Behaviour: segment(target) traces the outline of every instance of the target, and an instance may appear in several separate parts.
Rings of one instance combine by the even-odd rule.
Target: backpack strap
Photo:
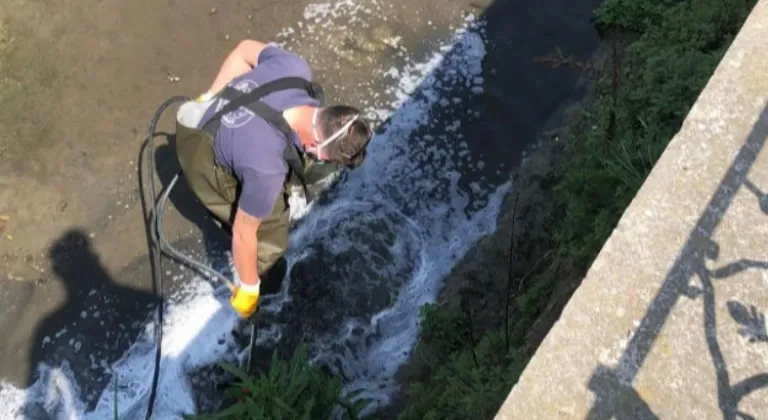
[[[322,104],[324,100],[324,92],[319,85],[299,77],[284,77],[264,84],[247,93],[241,92],[229,86],[225,87],[220,96],[230,101],[204,124],[203,129],[214,137],[219,128],[223,116],[241,107],[245,107],[278,129],[284,136],[287,143],[284,152],[284,159],[301,182],[308,202],[312,201],[312,196],[307,186],[304,170],[304,164],[297,147],[292,141],[293,131],[281,113],[260,100],[265,96],[278,91],[292,89],[302,89]]]

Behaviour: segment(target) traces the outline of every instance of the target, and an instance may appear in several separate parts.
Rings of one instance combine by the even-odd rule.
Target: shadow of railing
[[[768,215],[767,197],[747,177],[765,143],[768,132],[768,106],[766,106],[714,193],[664,280],[660,289],[614,368],[601,365],[594,370],[587,387],[595,394],[596,400],[586,418],[591,420],[616,418],[653,419],[659,418],[632,385],[675,305],[681,298],[702,299],[704,320],[703,330],[717,380],[717,400],[724,419],[753,419],[751,415],[738,411],[738,404],[744,397],[757,390],[768,387],[768,373],[760,373],[736,383],[731,383],[728,367],[718,339],[714,282],[726,280],[735,281],[733,277],[750,269],[768,270],[768,261],[740,260],[713,270],[707,268],[707,261],[718,259],[720,246],[714,238],[716,230],[733,203],[737,193],[744,188],[756,196],[759,208]],[[727,304],[729,312],[735,321],[744,327],[738,332],[752,343],[766,343],[765,317],[753,305],[750,310],[742,303],[731,301]],[[699,286],[690,285],[693,279],[698,279]]]

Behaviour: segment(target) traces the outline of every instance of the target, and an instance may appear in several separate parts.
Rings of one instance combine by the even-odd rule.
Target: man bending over
[[[197,98],[182,105],[177,114],[176,150],[185,178],[197,197],[224,229],[231,229],[233,261],[240,281],[231,298],[231,304],[241,317],[248,318],[255,312],[259,300],[261,280],[279,283],[284,274],[284,256],[287,250],[289,225],[288,188],[302,172],[300,165],[308,158],[354,168],[362,163],[373,132],[357,108],[346,105],[323,106],[321,90],[312,83],[310,67],[304,59],[273,44],[266,44],[252,40],[243,40],[226,58],[209,90]],[[258,101],[242,97],[247,93],[262,95]]]

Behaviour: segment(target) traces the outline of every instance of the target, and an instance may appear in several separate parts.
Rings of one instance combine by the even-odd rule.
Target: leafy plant
[[[503,327],[478,338],[472,324],[472,312],[427,305],[422,310],[423,346],[431,351],[417,351],[415,357],[423,357],[432,371],[424,379],[411,383],[407,391],[408,403],[400,419],[441,419],[489,418],[494,415],[523,370],[530,354],[528,335],[535,324],[547,311],[553,298],[563,299],[562,285],[577,282],[589,266],[671,139],[679,129],[691,106],[713,72],[756,0],[606,0],[594,13],[597,28],[631,32],[639,37],[615,58],[611,69],[596,84],[596,100],[591,110],[584,113],[575,135],[564,138],[566,160],[554,174],[555,213],[553,219],[551,249],[541,251],[551,256],[551,264],[526,274],[524,285],[511,301],[509,310],[496,311]],[[252,377],[232,366],[225,367],[240,379],[229,391],[239,402],[215,415],[193,417],[201,419],[328,419],[334,411],[341,411],[346,418],[356,418],[366,403],[340,399],[341,384],[339,380],[306,363],[306,349],[301,347],[290,362],[279,361],[274,354],[268,373]],[[488,296],[506,294],[507,290],[483,290]]]
[[[670,2],[667,0],[641,0],[637,1],[629,0],[606,0],[595,12],[595,22],[598,27],[604,27],[609,26],[626,31],[643,32],[655,24],[662,20],[664,12]]]
[[[424,339],[440,343],[439,350],[444,353],[451,353],[464,348],[469,340],[469,324],[467,318],[463,316],[460,312],[441,311],[436,304],[426,304],[421,308],[422,330],[423,328]]]
[[[330,419],[337,410],[343,419],[356,419],[368,403],[363,400],[352,402],[354,395],[344,398],[340,397],[341,391],[341,382],[339,378],[327,374],[319,368],[308,363],[307,357],[308,353],[305,345],[300,345],[290,361],[281,360],[274,351],[267,373],[251,376],[238,367],[228,364],[222,364],[223,368],[234,375],[238,379],[227,390],[228,395],[236,399],[236,403],[218,413],[210,415],[190,416],[189,419],[239,419],[260,420],[299,419],[303,420]]]
[[[555,229],[557,242],[561,244],[560,255],[579,262],[584,270],[589,265],[670,140],[679,129],[691,106],[711,75],[754,3],[750,0],[730,4],[719,0],[699,0],[691,3],[656,0],[629,2],[622,0],[607,0],[596,12],[599,22],[617,27],[643,30],[641,37],[626,49],[619,72],[620,88],[616,92],[610,81],[603,81],[598,88],[602,93],[591,112],[585,115],[584,126],[590,128],[567,140],[565,153],[572,159],[559,173],[560,181],[556,187],[558,206],[563,217]],[[611,117],[615,118],[615,128],[608,134]],[[643,21],[643,25],[629,25],[628,21]]]
[[[592,109],[583,115],[577,133],[564,139],[563,162],[555,173],[555,210],[552,233],[552,264],[533,273],[511,304],[508,321],[509,339],[504,336],[505,331],[488,333],[475,344],[470,342],[471,322],[460,311],[430,306],[422,311],[425,342],[441,351],[430,351],[432,375],[411,385],[408,390],[409,404],[400,419],[455,419],[492,417],[520,375],[530,354],[526,338],[532,327],[547,309],[560,286],[578,281],[590,265],[671,139],[677,131],[754,4],[755,0],[724,1],[720,0],[606,0],[595,12],[596,27],[634,33],[640,36],[617,57],[612,74],[596,82],[596,99]],[[500,294],[504,290],[486,290],[487,295]],[[506,311],[496,310],[502,320]]]
[[[422,382],[413,383],[407,391],[410,401],[408,407],[400,414],[399,419],[406,420],[413,419],[442,420],[476,418],[491,418],[524,368],[525,362],[514,348],[505,349],[505,340],[502,331],[487,334],[473,347],[466,345],[443,357],[428,379]],[[454,342],[458,337],[449,337]]]

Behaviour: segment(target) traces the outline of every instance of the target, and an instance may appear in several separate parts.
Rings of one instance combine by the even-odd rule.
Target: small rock
[[[224,40],[229,40],[230,36],[230,34],[229,36],[228,34],[224,36]]]
[[[210,9],[209,14],[211,15],[217,13],[217,7],[214,7]]]

